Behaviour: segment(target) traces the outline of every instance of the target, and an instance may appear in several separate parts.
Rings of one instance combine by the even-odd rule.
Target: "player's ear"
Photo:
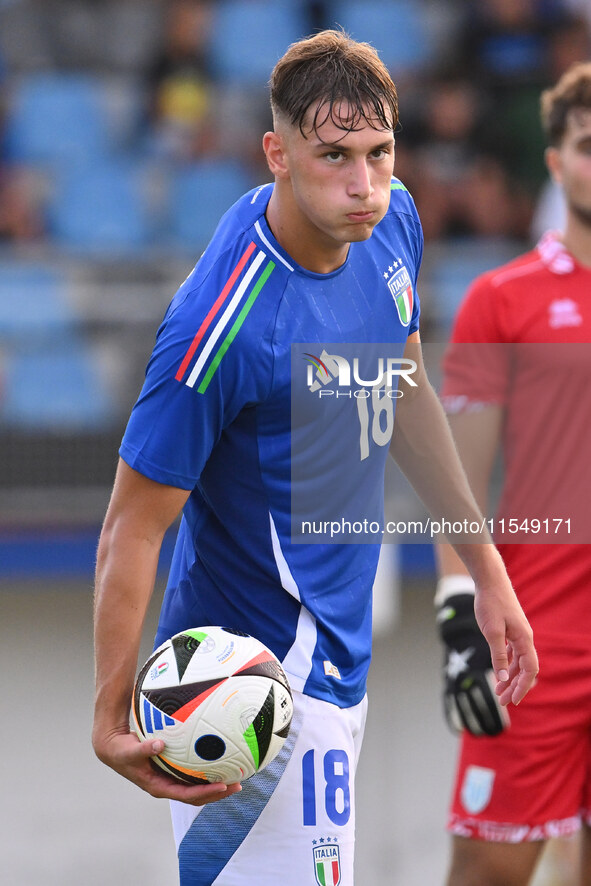
[[[263,147],[269,168],[274,177],[279,178],[288,178],[289,170],[285,138],[275,131],[268,131],[263,138]]]
[[[548,147],[545,151],[544,157],[547,168],[554,182],[561,184],[562,182],[562,168],[560,152],[558,148],[554,147]]]

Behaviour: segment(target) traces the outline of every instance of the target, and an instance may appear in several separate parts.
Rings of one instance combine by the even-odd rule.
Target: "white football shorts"
[[[173,828],[178,854],[181,886],[275,886],[353,886],[355,811],[354,779],[365,726],[367,697],[354,707],[342,709],[330,703],[294,691],[294,716],[288,737],[278,756],[262,771],[243,783],[240,793],[200,808],[171,800]]]

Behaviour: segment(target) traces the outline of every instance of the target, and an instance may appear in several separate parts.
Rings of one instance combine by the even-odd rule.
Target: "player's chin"
[[[361,242],[369,239],[372,235],[377,223],[375,221],[370,223],[356,224],[352,224],[347,227],[346,236],[346,242]]]

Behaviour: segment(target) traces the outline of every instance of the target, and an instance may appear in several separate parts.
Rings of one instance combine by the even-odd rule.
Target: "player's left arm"
[[[413,374],[414,386],[401,382],[402,397],[397,400],[395,425],[390,449],[394,458],[435,520],[481,524],[482,515],[472,493],[455,447],[444,411],[427,377],[422,356],[419,333],[415,331],[409,337],[404,356],[415,361],[417,368]],[[519,703],[534,684],[538,669],[538,662],[531,628],[518,601],[501,558],[486,530],[485,530],[472,536],[466,535],[455,540],[449,539],[474,580],[476,588],[475,613],[480,628],[490,647],[492,663],[497,680],[496,691],[502,704]]]

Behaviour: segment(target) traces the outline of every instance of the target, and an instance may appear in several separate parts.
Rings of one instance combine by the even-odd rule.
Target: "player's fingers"
[[[164,798],[198,806],[218,800],[237,792],[242,789],[239,783],[228,785],[217,783],[198,785],[183,784],[158,771],[154,768],[150,775],[140,786],[155,798]]]
[[[539,664],[537,655],[533,643],[533,635],[530,629],[528,637],[524,638],[521,643],[521,648],[516,644],[511,644],[513,648],[513,661],[512,668],[516,666],[516,680],[513,681],[513,690],[511,694],[511,700],[514,704],[518,704],[525,696],[535,684],[539,670]]]
[[[488,626],[482,629],[490,648],[492,668],[498,681],[505,684],[510,678],[510,673],[509,669],[510,665],[509,656],[505,635],[505,631],[500,626]]]
[[[522,670],[515,682],[511,696],[512,703],[516,705],[520,703],[526,695],[535,685],[537,681],[537,673],[530,673],[524,670]]]
[[[163,751],[165,746],[164,741],[160,740],[146,740],[140,742],[137,749],[138,756],[149,757],[159,754]]]
[[[148,783],[142,787],[152,796],[161,799],[175,800],[192,805],[199,806],[221,799],[229,795],[227,786],[220,784],[215,784],[204,786],[199,786],[199,793],[195,788],[188,786],[184,788],[176,785],[171,781],[159,777],[152,783]]]
[[[226,798],[242,790],[242,786],[238,783],[230,785],[224,785],[225,790],[219,790],[216,792],[209,792],[205,795],[201,795],[194,800],[188,801],[193,805],[200,806]],[[215,785],[215,787],[220,787],[219,785]]]
[[[230,785],[226,785],[218,783],[208,785],[200,786],[197,789],[192,787],[186,790],[182,789],[178,791],[178,795],[172,798],[191,805],[200,806],[226,798],[242,790],[242,786],[239,783]]]
[[[499,682],[495,688],[500,705],[506,705],[510,702],[516,705],[520,703],[528,692],[535,686],[537,679],[537,665],[527,664],[523,667],[518,668],[515,672],[511,674],[511,679],[507,682]]]
[[[505,706],[511,702],[519,679],[519,674],[509,681],[498,682],[495,688],[495,692],[497,696],[500,705]]]

